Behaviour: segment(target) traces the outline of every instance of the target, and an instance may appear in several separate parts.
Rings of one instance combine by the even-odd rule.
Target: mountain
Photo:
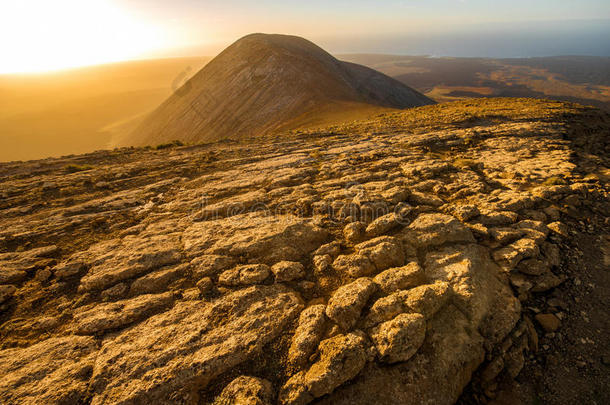
[[[144,120],[136,130],[119,143],[129,145],[157,144],[173,140],[195,142],[245,138],[252,136],[358,117],[360,113],[373,113],[389,108],[397,109],[434,104],[432,100],[392,78],[366,67],[338,60],[313,43],[299,37],[282,35],[253,34],[240,39],[225,50],[180,88]]]

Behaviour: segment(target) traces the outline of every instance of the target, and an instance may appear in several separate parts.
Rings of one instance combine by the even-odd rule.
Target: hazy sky
[[[307,37],[334,52],[384,52],[388,53],[503,57],[572,54],[610,55],[610,0],[392,0],[376,1],[354,0],[221,0],[0,0],[0,51],[4,54],[0,61],[0,72],[31,71],[144,57],[214,54],[238,38],[252,32],[290,33]]]

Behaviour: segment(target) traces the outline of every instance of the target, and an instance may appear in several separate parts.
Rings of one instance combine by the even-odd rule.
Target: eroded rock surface
[[[252,287],[229,294],[212,304],[196,301],[178,303],[168,312],[155,316],[133,328],[103,341],[95,362],[91,383],[94,404],[128,402],[165,403],[180,400],[190,403],[197,402],[196,389],[203,389],[213,378],[261,353],[265,344],[277,338],[302,309],[298,295],[288,290],[274,286],[266,287]],[[226,322],[218,321],[226,317]]]
[[[531,316],[528,302],[568,281],[561,267],[566,251],[561,241],[573,234],[569,224],[582,210],[590,213],[583,228],[608,215],[607,160],[598,151],[607,151],[608,117],[599,111],[562,103],[527,100],[479,100],[417,109],[324,129],[287,133],[283,141],[261,139],[239,144],[220,143],[161,149],[121,149],[40,161],[0,164],[0,402],[14,404],[117,403],[194,404],[212,402],[267,404],[453,404],[473,377],[484,395],[492,395],[497,379],[518,376],[526,358],[539,349],[538,334],[561,332],[560,316],[547,307],[538,317]],[[66,165],[91,165],[75,172]]]

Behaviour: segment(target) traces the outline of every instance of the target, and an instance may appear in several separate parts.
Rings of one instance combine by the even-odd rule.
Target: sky
[[[253,32],[282,33],[304,36],[334,53],[385,53],[442,56],[520,57],[564,55],[569,54],[610,56],[610,0],[387,0],[381,1],[345,0],[116,0],[0,0],[0,73],[41,71],[133,59],[215,54],[242,36]]]

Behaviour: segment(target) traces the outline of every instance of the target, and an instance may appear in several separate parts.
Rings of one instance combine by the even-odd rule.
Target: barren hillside
[[[302,38],[283,35],[253,34],[240,39],[215,58],[148,117],[135,131],[120,142],[124,145],[153,145],[174,140],[190,142],[216,141],[222,139],[240,139],[283,130],[334,122],[375,114],[390,108],[398,109],[433,104],[433,101],[395,80],[364,66],[341,62],[314,44]]]
[[[221,142],[185,147],[117,149],[64,158],[0,165],[0,402],[9,404],[77,404],[152,403],[219,404],[449,404],[511,399],[507,403],[608,403],[607,343],[610,331],[607,316],[610,216],[608,197],[610,116],[598,110],[565,103],[517,99],[487,99],[422,107],[351,124],[282,134],[249,142]]]

